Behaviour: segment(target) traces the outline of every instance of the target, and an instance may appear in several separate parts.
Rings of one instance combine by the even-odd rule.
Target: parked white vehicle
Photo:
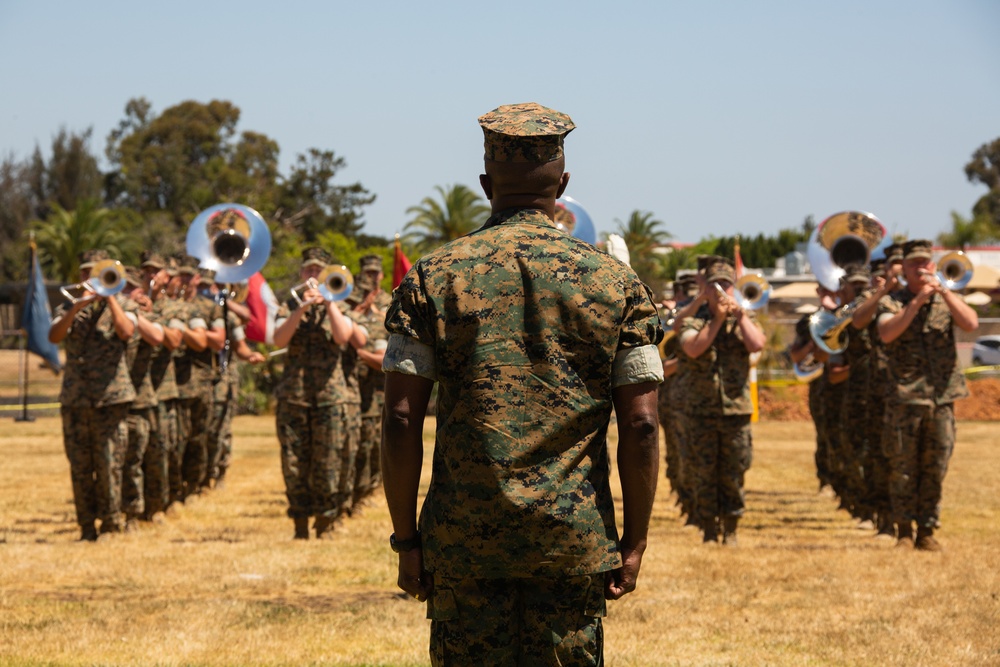
[[[972,361],[974,365],[1000,365],[1000,335],[985,335],[976,339],[972,349]]]

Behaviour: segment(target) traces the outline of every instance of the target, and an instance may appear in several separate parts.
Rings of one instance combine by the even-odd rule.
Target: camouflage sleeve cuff
[[[231,335],[231,339],[235,342],[240,342],[246,339],[245,330],[243,326],[237,326],[232,330]]]
[[[616,355],[613,367],[612,380],[613,387],[646,382],[662,382],[664,378],[662,366],[656,346],[651,345],[620,350]]]
[[[138,325],[138,318],[135,313],[130,311],[125,311],[125,317],[131,321],[134,325]]]
[[[888,312],[884,312],[877,316],[877,324],[881,324],[891,319],[895,316],[895,313]]]
[[[225,320],[222,318],[217,318],[212,321],[211,329],[223,329],[225,326]]]
[[[383,360],[382,370],[386,372],[396,372],[408,375],[416,375],[433,381],[437,380],[436,366],[432,347],[422,343],[413,338],[391,333]]]
[[[387,339],[379,339],[374,341],[373,346],[373,350],[377,352],[384,351],[387,349],[388,343]]]
[[[185,330],[185,325],[183,321],[177,318],[173,318],[169,321],[168,326],[169,328],[179,330]]]
[[[205,319],[198,317],[196,318],[192,318],[189,323],[189,329],[208,329]]]

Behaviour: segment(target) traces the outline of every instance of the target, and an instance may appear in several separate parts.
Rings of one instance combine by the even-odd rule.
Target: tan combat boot
[[[925,551],[940,551],[942,548],[940,544],[933,536],[933,528],[918,526],[915,547],[917,549]]]
[[[896,548],[914,547],[912,523],[910,521],[906,521],[897,525],[897,539]]]

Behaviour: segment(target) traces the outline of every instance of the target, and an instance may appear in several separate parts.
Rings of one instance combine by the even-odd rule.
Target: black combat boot
[[[897,525],[897,548],[904,547],[913,547],[914,545],[912,524],[908,520]]]
[[[294,539],[308,540],[309,536],[309,521],[308,517],[302,517],[300,518],[294,518]]]

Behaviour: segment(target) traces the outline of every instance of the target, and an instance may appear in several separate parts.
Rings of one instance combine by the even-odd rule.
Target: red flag
[[[275,321],[279,304],[273,292],[260,272],[252,274],[248,281],[248,294],[246,303],[251,313],[251,320],[246,324],[245,331],[248,340],[270,344],[273,344]]]
[[[735,275],[737,279],[741,278],[744,274],[744,268],[740,252],[739,238],[737,237],[734,249],[734,257]]]
[[[395,241],[393,275],[393,289],[399,286],[405,275],[411,267],[411,263],[402,250],[398,236]]]

